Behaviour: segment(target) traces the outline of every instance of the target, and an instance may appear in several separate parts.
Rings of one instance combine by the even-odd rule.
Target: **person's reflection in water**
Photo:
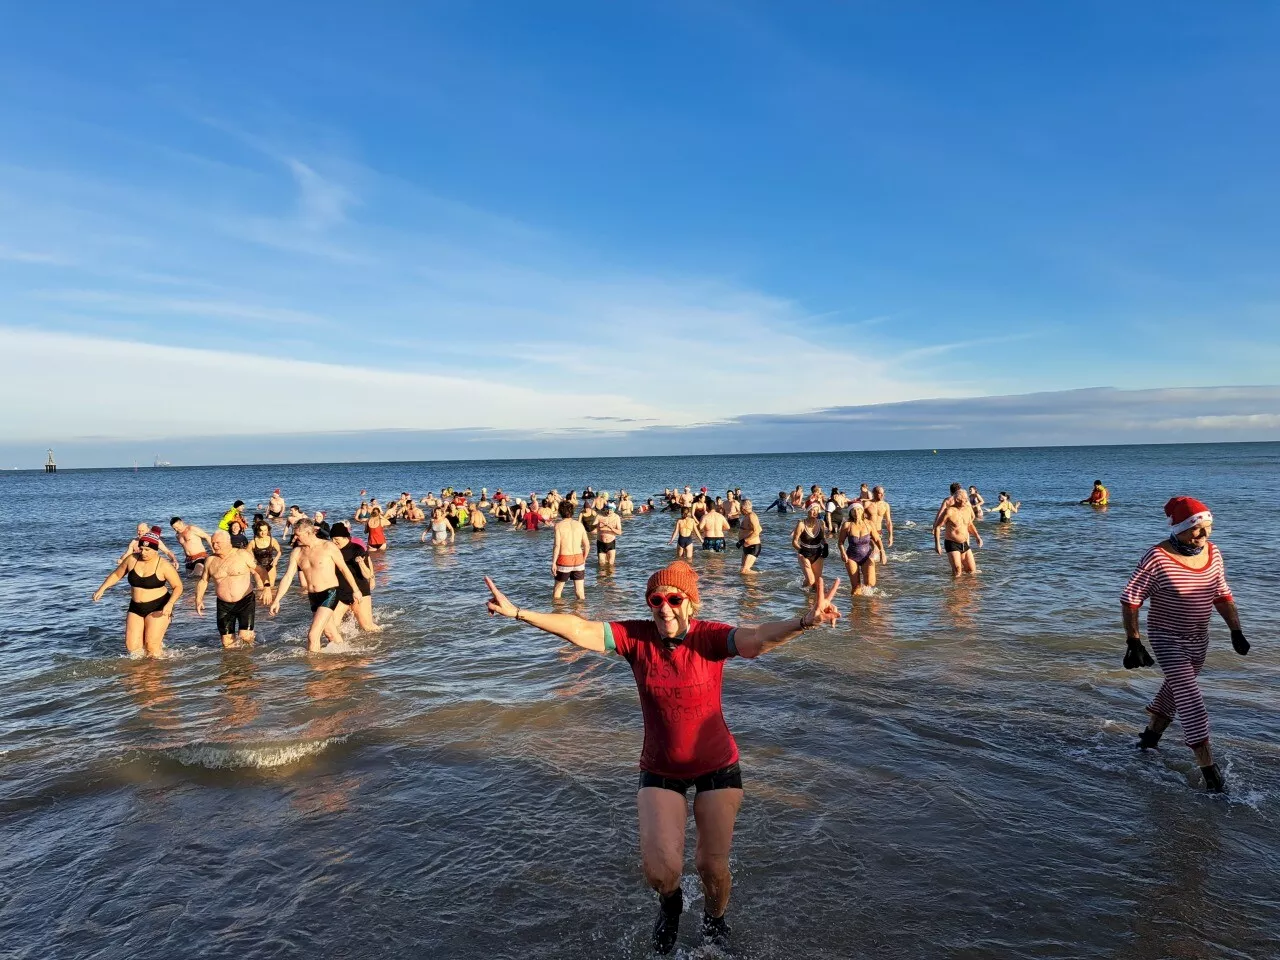
[[[261,707],[255,696],[262,683],[257,676],[258,668],[253,656],[244,650],[232,649],[224,652],[218,681],[224,696],[223,722],[228,729],[235,729],[249,726],[259,715]]]
[[[138,707],[137,715],[126,720],[126,727],[136,724],[139,728],[161,731],[177,731],[182,729],[184,721],[180,711],[181,702],[171,684],[169,674],[170,665],[163,659],[147,659],[143,660],[130,660],[124,667],[122,678],[124,687]]]
[[[307,738],[325,738],[348,734],[361,727],[360,721],[373,701],[367,688],[368,668],[371,658],[331,655],[311,658],[308,663],[309,673],[304,688],[307,698],[305,708],[311,716],[305,723],[304,734]]]
[[[309,716],[302,726],[302,739],[312,743],[346,736],[376,725],[376,719],[366,716],[376,698],[368,687],[370,658],[341,655],[308,658],[309,673],[304,689],[307,698],[303,707]],[[306,771],[296,774],[289,802],[304,815],[341,812],[348,807],[351,796],[364,780],[355,770],[338,771],[334,749],[338,744],[330,744],[308,760]]]
[[[966,633],[977,629],[976,615],[981,597],[981,581],[971,579],[966,581],[957,581],[943,591],[943,606],[946,617],[957,631]],[[968,639],[968,637],[958,637],[958,639]]]

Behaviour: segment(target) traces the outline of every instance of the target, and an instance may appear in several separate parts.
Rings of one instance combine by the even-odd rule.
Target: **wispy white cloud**
[[[557,390],[534,390],[484,378],[416,373],[211,350],[200,350],[113,339],[0,327],[0,352],[15,361],[0,383],[0,408],[23,413],[6,419],[3,440],[51,442],[54,437],[145,437],[237,434],[251,431],[262,435],[340,430],[358,431],[443,425],[471,428],[492,427],[521,430],[585,426],[587,414],[616,418],[618,423],[679,420],[670,410],[632,400],[595,382]]]

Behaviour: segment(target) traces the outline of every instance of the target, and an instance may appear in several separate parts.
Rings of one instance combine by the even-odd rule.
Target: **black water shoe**
[[[1149,728],[1144,730],[1140,733],[1137,745],[1139,749],[1145,750],[1150,749],[1157,749],[1159,741],[1161,738],[1163,731],[1156,731]]]
[[[1223,777],[1217,764],[1200,767],[1205,782],[1205,786],[1208,791],[1214,793],[1226,793],[1226,786]]]
[[[674,948],[678,935],[680,917],[683,910],[683,899],[682,890],[678,887],[672,893],[660,896],[659,912],[653,931],[653,946],[656,953],[667,954]]]
[[[718,917],[712,917],[704,913],[702,926],[703,940],[723,950],[727,950],[729,946],[729,939],[730,929],[724,916]]]

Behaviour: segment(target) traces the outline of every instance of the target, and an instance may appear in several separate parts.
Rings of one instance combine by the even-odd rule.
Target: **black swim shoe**
[[[1226,786],[1217,763],[1207,766],[1200,767],[1205,782],[1205,786],[1208,791],[1212,793],[1226,793]]]
[[[679,887],[670,894],[660,896],[658,917],[653,930],[653,945],[655,953],[668,954],[677,942],[680,917],[683,910],[683,898],[682,891]]]
[[[1163,731],[1154,731],[1149,728],[1144,730],[1140,733],[1137,745],[1138,748],[1143,750],[1152,749],[1157,749],[1159,741],[1161,738]]]
[[[729,946],[729,939],[730,929],[724,916],[718,917],[712,917],[704,913],[702,928],[703,940],[723,950],[727,950]]]

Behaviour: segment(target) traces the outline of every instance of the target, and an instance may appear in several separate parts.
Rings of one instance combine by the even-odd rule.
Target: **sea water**
[[[897,532],[874,596],[839,599],[842,619],[756,661],[727,664],[724,711],[741,749],[746,793],[733,846],[733,954],[745,957],[1258,958],[1280,956],[1280,753],[1275,712],[1280,635],[1272,536],[1280,444],[1243,444],[717,457],[173,468],[0,474],[0,616],[0,942],[7,957],[646,957],[655,901],[639,874],[635,794],[642,725],[628,665],[484,613],[486,573],[524,608],[551,609],[551,535],[493,526],[444,548],[418,544],[419,526],[396,525],[375,564],[377,636],[348,629],[341,644],[315,656],[303,651],[309,612],[296,587],[276,620],[260,611],[257,648],[223,652],[211,612],[196,617],[189,578],[159,662],[126,658],[122,642],[127,586],[89,601],[142,520],[165,526],[173,514],[211,530],[234,499],[260,503],[279,485],[290,503],[349,517],[365,489],[383,501],[448,485],[525,495],[588,485],[645,498],[669,486],[741,487],[763,509],[781,489],[885,484]],[[1175,723],[1158,754],[1133,749],[1158,672],[1123,670],[1118,594],[1141,553],[1164,535],[1163,502],[1179,492],[1207,501],[1253,652],[1238,658],[1216,618],[1202,682],[1230,797],[1208,797]],[[767,514],[758,576],[741,578],[738,553],[697,555],[705,616],[742,624],[796,615],[805,603],[789,538],[797,516]],[[626,520],[614,574],[588,573],[586,604],[565,600],[558,609],[601,619],[645,616],[643,581],[671,557],[669,513]],[[1012,525],[983,520],[978,576],[954,582],[932,543],[930,522],[952,479],[1022,501]],[[702,955],[690,833],[682,955]],[[1077,506],[1098,477],[1112,490],[1107,511]]]

